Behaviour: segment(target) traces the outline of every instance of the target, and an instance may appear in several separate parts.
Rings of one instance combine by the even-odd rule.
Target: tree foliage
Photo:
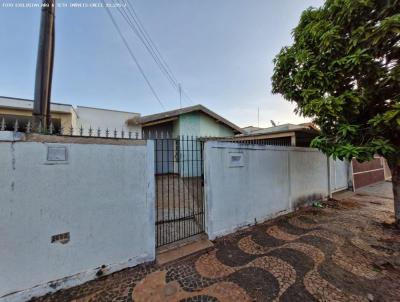
[[[274,60],[273,93],[280,93],[288,100],[296,103],[296,112],[306,117],[311,117],[321,130],[321,134],[311,144],[334,157],[350,159],[354,157],[361,161],[370,160],[375,153],[386,157],[392,165],[400,166],[400,11],[400,0],[327,0],[321,8],[310,8],[303,12],[299,24],[293,31],[294,42],[292,46],[282,48]]]

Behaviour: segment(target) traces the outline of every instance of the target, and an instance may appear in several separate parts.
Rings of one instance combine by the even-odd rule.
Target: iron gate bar
[[[192,136],[180,136],[176,138],[165,137],[155,138],[156,144],[155,143],[156,181],[157,185],[156,196],[156,235],[157,247],[197,235],[204,232],[204,214],[203,187],[202,183],[203,175],[203,142],[199,138]]]
[[[192,168],[192,172],[194,175],[194,170],[193,166],[194,160],[193,139],[193,135],[191,138],[191,146],[192,156],[191,160],[192,159],[191,163]],[[193,216],[196,217],[194,216],[195,210],[195,204],[194,197],[194,193],[193,191],[192,193],[192,202]],[[193,188],[193,183],[192,186]],[[194,191],[194,187],[193,190]]]
[[[169,140],[168,143],[168,148],[173,148],[168,150],[171,150],[168,152],[172,152],[173,156],[172,157],[172,161],[169,161],[168,165],[171,166],[172,164],[172,170],[174,170],[174,145],[172,140]],[[175,210],[176,206],[175,197],[173,200],[173,218],[175,221],[176,217],[176,212]],[[173,184],[172,189],[172,195],[175,196],[175,187]],[[172,240],[176,240],[176,235],[174,234],[173,233]],[[174,179],[171,180],[174,182]],[[170,159],[169,157],[168,159]],[[172,172],[173,174],[173,171]]]
[[[184,148],[185,152],[183,152],[183,174],[184,172],[183,184],[185,185],[185,166],[186,168],[186,174],[187,172],[187,167],[186,163],[187,159],[187,149],[188,148]],[[186,189],[184,185],[183,192],[184,190],[184,204],[185,218],[187,215],[186,210],[187,212],[187,208],[186,206],[188,197],[186,193]],[[184,227],[184,237],[188,232],[188,226],[185,222]],[[183,143],[184,147],[185,147],[184,143],[188,141],[187,140],[183,139]],[[186,157],[186,162],[185,160]]]
[[[175,142],[176,147],[177,145],[177,153],[173,154],[175,155],[174,158],[175,159],[177,163],[178,173],[178,178],[180,174],[180,169],[179,160],[180,156],[179,156],[181,151],[180,144],[178,140],[179,139],[181,139],[178,136],[178,138]],[[181,217],[181,206],[180,208],[181,202],[181,196],[180,191],[181,193],[180,187],[180,183],[178,180],[178,216]],[[175,235],[175,239],[176,241],[176,237]]]
[[[184,182],[183,182],[182,186],[183,196],[183,205],[184,203],[183,209],[184,213],[183,214],[185,218],[186,216],[186,208],[185,206],[186,202],[185,193],[185,189]],[[182,152],[182,161],[183,165],[182,167],[183,171],[183,175],[185,175],[185,156],[184,151],[183,151]],[[186,224],[183,224],[183,229],[184,235],[186,232]],[[181,234],[181,225],[179,225],[179,238]],[[180,143],[181,141],[183,146],[183,144],[184,140],[180,140]],[[184,145],[182,149],[183,150],[184,150],[185,150]],[[184,179],[182,180],[184,181]]]
[[[204,142],[211,139],[213,140],[233,142],[249,145],[287,145],[290,143],[286,140],[267,140],[263,139],[245,140],[239,140],[235,138],[204,138],[200,139],[193,136],[179,136],[175,138],[161,136],[155,138],[156,143],[155,152],[157,188],[156,193],[156,209],[157,213],[156,230],[157,247],[161,246],[193,236],[204,232],[205,224],[204,187]]]
[[[191,158],[189,142],[189,138],[188,136],[186,142],[186,146],[187,154],[186,152],[187,157],[186,159],[187,175],[186,179],[187,197],[188,208],[189,216],[191,213],[191,208],[190,210],[191,204],[191,194],[190,187],[191,185],[189,177],[190,177],[192,171],[190,169]],[[188,231],[190,234],[192,232],[193,224],[189,224],[187,225]]]

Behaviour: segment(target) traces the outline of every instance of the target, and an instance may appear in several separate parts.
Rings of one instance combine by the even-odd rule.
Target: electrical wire
[[[166,77],[170,82],[174,89],[178,89],[178,84],[173,75],[168,71],[155,51],[153,45],[150,43],[148,38],[144,34],[143,30],[139,27],[138,23],[133,15],[130,10],[126,9],[122,6],[120,1],[116,0],[114,1],[121,6],[116,6],[119,12],[130,28],[140,40],[145,47],[156,64],[161,71]]]
[[[136,35],[140,40],[147,50],[159,68],[164,74],[173,86],[174,90],[178,88],[178,85],[171,74],[167,71],[152,47],[148,42],[144,36],[140,33],[140,29],[132,22],[132,16],[129,11],[128,11],[121,6],[117,6],[117,10],[118,10],[122,17],[127,23],[130,28]],[[121,3],[117,1],[116,1],[119,5]]]
[[[160,98],[153,87],[145,73],[138,60],[134,54],[122,32],[117,23],[114,17],[111,13],[108,7],[105,2],[105,0],[102,0],[103,6],[104,8],[105,6],[106,11],[112,22],[122,40],[130,55],[139,70],[139,71],[149,87],[152,93],[159,103],[165,111],[165,107]]]
[[[178,82],[171,69],[161,54],[159,50],[144,27],[140,19],[133,6],[131,1],[127,1],[128,5],[128,9],[130,8],[136,18],[134,18],[137,24],[139,29],[142,33],[145,38],[154,49],[155,51],[158,55],[161,61],[164,65],[167,71],[168,71],[175,82],[177,84]]]
[[[192,103],[194,103],[188,94],[181,88],[179,83],[168,64],[162,56],[160,51],[144,27],[130,0],[114,0],[119,4],[117,8],[119,12],[128,25],[134,33],[140,40],[147,50],[159,69],[170,83],[172,85],[173,89],[177,90],[182,89],[182,92],[186,97],[186,99]]]

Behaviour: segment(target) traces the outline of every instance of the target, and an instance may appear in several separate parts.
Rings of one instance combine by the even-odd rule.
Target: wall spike
[[[0,128],[1,131],[5,131],[6,127],[5,120],[3,116],[1,123]]]
[[[31,121],[29,120],[26,126],[26,132],[27,134],[31,133]]]
[[[18,126],[18,121],[16,118],[14,126],[14,132],[18,132],[19,124]]]

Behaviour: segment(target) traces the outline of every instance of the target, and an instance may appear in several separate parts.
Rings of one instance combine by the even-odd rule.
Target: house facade
[[[6,130],[14,130],[16,119],[18,122],[18,131],[24,131],[27,123],[31,120],[33,107],[34,104],[32,100],[18,98],[6,97],[0,97],[0,120],[4,120]],[[64,129],[75,128],[77,127],[77,113],[71,104],[51,103],[50,108],[52,117],[52,121],[56,129],[63,127]]]
[[[98,135],[102,137],[107,136],[106,131],[108,128],[110,136],[114,136],[114,130],[120,138],[122,129],[126,133],[130,132],[133,137],[141,138],[141,127],[136,125],[127,126],[126,120],[140,117],[140,113],[127,112],[89,107],[81,106],[73,106],[69,104],[55,103],[51,103],[50,107],[52,122],[56,133],[62,128],[65,134],[70,134],[72,128],[72,134],[76,135],[80,135],[82,130],[82,135],[89,135],[89,129],[93,129],[93,135]],[[33,100],[7,97],[0,97],[0,122],[4,120],[5,126],[5,130],[15,130],[15,124],[18,120],[18,130],[23,132],[26,128],[26,126],[32,117],[33,104]]]
[[[235,141],[259,143],[262,144],[274,144],[291,146],[304,147],[309,147],[312,140],[318,135],[319,131],[313,123],[297,124],[285,124],[272,127],[264,128],[253,127],[251,126],[243,128],[244,134],[237,135],[234,139]]]
[[[125,132],[126,137],[128,136],[128,132],[131,132],[131,137],[136,138],[141,138],[141,126],[127,125],[126,121],[132,118],[136,118],[141,117],[139,113],[128,112],[106,109],[97,108],[81,106],[77,106],[75,110],[77,114],[77,123],[78,127],[81,127],[86,130],[92,128],[96,133],[99,128],[101,136],[105,136],[108,129],[109,131],[109,135],[114,137],[114,130],[119,138],[121,135],[121,131]]]
[[[203,137],[207,136],[218,137],[230,137],[243,132],[241,128],[205,107],[201,105],[196,105],[179,109],[141,117],[138,119],[131,119],[126,122],[130,126],[141,126],[144,138],[157,138],[166,137],[175,138],[179,136],[186,136]]]
[[[143,138],[155,139],[156,169],[156,174],[178,174],[185,177],[196,177],[201,176],[202,172],[201,166],[201,159],[196,157],[201,156],[202,142],[195,139],[201,137],[233,137],[234,135],[242,133],[242,129],[209,109],[201,105],[197,105],[179,109],[141,117],[128,120],[127,124],[133,126],[141,126]],[[187,166],[182,166],[185,160],[195,164]],[[182,161],[176,159],[178,158],[183,159]],[[175,162],[180,162],[179,166]]]

